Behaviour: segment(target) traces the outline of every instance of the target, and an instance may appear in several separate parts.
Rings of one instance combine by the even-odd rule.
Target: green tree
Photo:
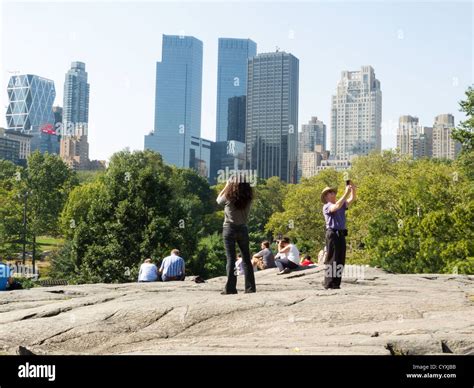
[[[273,214],[283,211],[283,201],[286,195],[288,189],[288,185],[277,177],[272,177],[265,180],[260,180],[254,189],[254,199],[251,208],[248,221],[250,245],[251,252],[255,252],[260,250],[260,243],[264,240],[271,240],[273,236],[270,231],[264,229]]]
[[[21,176],[23,169],[6,160],[0,160],[0,257],[13,257],[19,250],[22,231],[22,214],[21,197],[16,182],[17,178]]]
[[[474,89],[471,85],[465,93],[466,96],[466,100],[460,101],[460,111],[465,113],[467,117],[466,121],[462,121],[457,129],[452,132],[452,138],[459,141],[462,145],[462,153],[471,153],[474,149]]]
[[[80,184],[89,183],[95,181],[98,177],[102,176],[105,172],[104,170],[92,170],[90,171],[86,170],[84,171],[77,171],[76,173],[79,185]]]
[[[32,239],[33,255],[34,257],[36,246],[36,236],[43,234],[59,235],[59,227],[58,223],[59,217],[69,193],[77,183],[77,179],[74,173],[61,159],[58,155],[45,153],[41,154],[38,150],[29,156],[25,176],[20,180],[19,184],[23,193],[27,195],[28,210],[27,214],[28,232]]]
[[[36,247],[36,236],[43,234],[58,235],[58,218],[68,194],[72,187],[76,184],[75,175],[62,161],[57,155],[42,154],[35,152],[29,156],[26,169],[14,165],[6,161],[0,160],[0,254],[11,256],[19,251],[23,238],[23,214],[26,200],[27,208],[27,239],[31,242],[34,256]]]
[[[470,86],[466,92],[467,99],[460,102],[460,111],[465,113],[467,117],[467,120],[461,122],[458,128],[453,131],[452,136],[454,139],[459,141],[462,145],[462,150],[455,163],[458,169],[464,172],[470,180],[474,180],[474,150],[473,146],[474,142],[473,140],[474,136],[474,88]]]
[[[450,271],[453,267],[452,262],[466,261],[472,254],[472,246],[469,242],[473,237],[468,226],[473,220],[469,210],[473,200],[471,184],[467,176],[457,171],[452,163],[446,161],[401,159],[377,171],[375,166],[384,164],[384,159],[389,160],[391,155],[386,155],[357,158],[350,172],[357,183],[359,199],[351,208],[350,241],[356,246],[363,245],[366,249],[359,253],[368,257],[370,263],[394,272],[411,273],[429,272],[442,273]],[[469,266],[460,266],[467,270]]]
[[[224,276],[226,273],[226,255],[221,234],[216,232],[212,234],[201,238],[196,248],[188,267],[193,274],[198,274],[205,278],[210,278],[218,276]]]
[[[159,154],[148,150],[132,153],[125,151],[114,154],[105,173],[95,181],[76,188],[70,195],[61,217],[61,225],[71,247],[63,252],[69,259],[59,258],[56,262],[62,267],[74,265],[76,281],[83,282],[102,281],[106,282],[129,281],[135,278],[143,258],[150,257],[156,260],[168,255],[171,248],[179,248],[186,260],[191,257],[200,238],[207,232],[205,220],[215,209],[213,203],[213,192],[205,180],[192,171],[166,166]]]
[[[338,187],[339,196],[343,191],[345,178],[351,178],[357,187],[358,200],[351,205],[347,213],[348,234],[348,263],[361,263],[374,265],[398,273],[421,273],[425,272],[440,273],[472,273],[473,267],[474,235],[472,230],[474,201],[472,180],[466,172],[450,161],[444,160],[414,160],[407,157],[401,157],[394,152],[388,151],[379,154],[375,153],[354,159],[351,169],[346,174],[326,169],[310,179],[303,179],[299,185],[290,185],[283,202],[283,211],[274,213],[265,228],[274,235],[279,233],[289,235],[297,244],[301,251],[315,255],[324,246],[324,220],[321,209],[320,194],[324,186]]]
[[[171,183],[173,196],[170,206],[174,210],[170,215],[172,218],[172,224],[176,225],[175,234],[173,238],[182,253],[184,257],[190,257],[194,252],[196,245],[200,238],[216,231],[216,220],[214,216],[217,209],[217,204],[215,200],[215,192],[209,185],[206,179],[199,176],[194,170],[172,167]]]

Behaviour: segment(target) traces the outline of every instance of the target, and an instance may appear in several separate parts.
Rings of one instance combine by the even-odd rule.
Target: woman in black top
[[[218,204],[225,205],[224,211],[225,215],[223,230],[223,236],[227,260],[226,270],[228,279],[224,290],[221,294],[237,294],[237,287],[236,289],[237,278],[235,273],[236,251],[236,243],[238,244],[242,255],[245,280],[245,293],[252,293],[256,292],[255,278],[249,250],[249,240],[247,222],[251,204],[253,197],[253,190],[249,183],[244,180],[238,179],[228,180],[226,185],[219,195],[217,199]]]

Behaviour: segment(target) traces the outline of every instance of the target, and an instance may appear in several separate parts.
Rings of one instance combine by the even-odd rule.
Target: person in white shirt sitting
[[[300,260],[300,255],[299,251],[293,243],[292,245],[289,237],[284,237],[276,242],[278,242],[278,252],[275,258],[275,263],[279,270],[279,275],[288,273],[292,270],[298,268]]]
[[[138,278],[138,282],[150,282],[157,281],[158,277],[158,270],[156,265],[151,262],[153,261],[149,258],[148,257],[140,267]]]

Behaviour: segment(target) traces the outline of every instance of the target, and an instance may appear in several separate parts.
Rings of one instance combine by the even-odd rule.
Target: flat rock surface
[[[190,279],[183,282],[69,285],[0,293],[0,353],[16,354],[20,345],[37,354],[226,354],[302,354],[363,354],[370,355],[411,354],[474,354],[474,276],[456,275],[393,275],[376,268],[347,266],[341,290],[326,290],[322,287],[323,269],[315,267],[280,276],[273,269],[256,272],[257,294],[243,294],[243,276],[238,279],[239,295],[220,295],[226,278],[219,277],[198,285]]]

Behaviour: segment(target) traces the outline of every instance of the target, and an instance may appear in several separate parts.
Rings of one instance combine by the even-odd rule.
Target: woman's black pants
[[[237,277],[235,273],[236,251],[236,243],[238,244],[242,257],[245,281],[245,292],[255,292],[256,290],[254,271],[250,256],[248,230],[247,225],[243,225],[225,224],[223,230],[223,236],[227,260],[227,264],[226,268],[227,274],[227,282],[225,288],[225,293],[237,293],[236,285],[237,281]]]

